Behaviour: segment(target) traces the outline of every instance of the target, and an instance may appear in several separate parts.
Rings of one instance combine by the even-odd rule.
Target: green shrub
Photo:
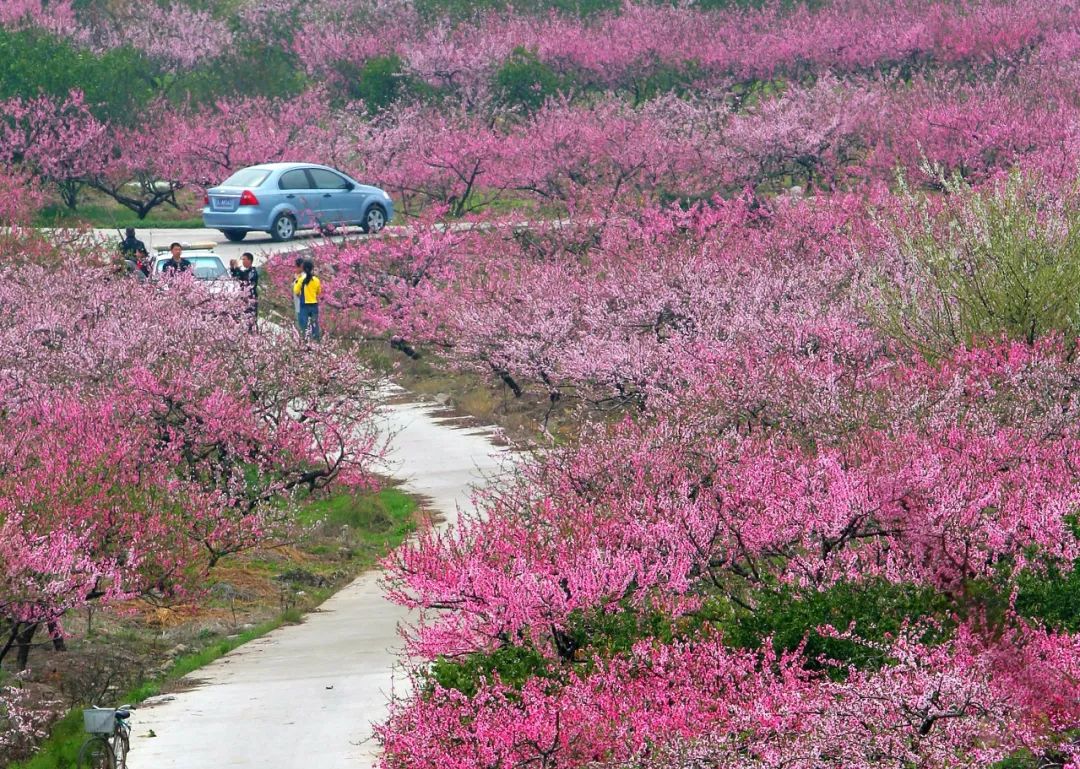
[[[494,85],[504,103],[531,111],[539,108],[550,98],[559,94],[567,85],[563,78],[548,65],[540,60],[535,53],[520,47],[515,49],[494,75]]]
[[[686,61],[677,64],[661,62],[656,62],[653,66],[644,68],[642,76],[632,82],[631,87],[634,104],[640,105],[665,93],[674,93],[683,95],[691,91],[695,83],[702,75],[702,69],[697,61]]]
[[[234,96],[256,96],[286,98],[300,94],[307,85],[307,79],[300,67],[297,58],[287,47],[265,44],[253,41],[241,41],[224,56],[203,62],[192,70],[178,74],[164,84],[164,90],[172,101],[178,103],[209,104],[219,99]]]
[[[532,677],[548,677],[550,673],[550,663],[541,653],[531,648],[522,646],[506,646],[488,654],[472,654],[460,660],[440,658],[433,663],[429,675],[431,683],[436,683],[444,688],[455,689],[473,697],[482,681],[491,681],[497,675],[503,684],[518,689]]]
[[[900,630],[904,620],[917,621],[921,618],[945,616],[949,607],[948,599],[931,588],[906,584],[892,584],[881,580],[861,583],[839,583],[824,591],[798,590],[791,588],[759,593],[749,602],[754,608],[720,606],[718,626],[727,644],[740,648],[758,648],[770,636],[776,651],[792,651],[805,641],[805,655],[811,667],[817,667],[819,659],[823,658],[859,667],[876,666],[881,662],[879,654],[864,646],[850,641],[823,636],[816,629],[826,624],[843,631],[853,623],[859,636],[871,641],[879,641]],[[715,604],[705,607],[705,614],[718,611]]]
[[[1072,633],[1080,632],[1080,562],[1077,562],[1071,571],[1064,573],[1059,569],[1049,568],[1046,573],[1027,572],[1020,576],[1020,588],[1017,600],[1017,610],[1020,614],[1037,619],[1056,629]]]
[[[699,611],[674,620],[657,609],[627,606],[617,612],[576,612],[570,617],[566,631],[556,635],[557,657],[586,671],[596,657],[605,659],[629,653],[637,642],[647,639],[666,644],[678,639],[694,639],[710,632],[719,632],[727,646],[758,650],[770,637],[776,651],[792,651],[805,642],[805,654],[810,668],[827,669],[839,677],[844,673],[823,660],[873,668],[883,663],[880,653],[851,641],[826,637],[816,630],[826,624],[843,631],[853,623],[860,637],[876,642],[898,632],[906,618],[912,621],[928,617],[947,619],[951,606],[948,598],[928,587],[874,581],[865,583],[842,583],[820,592],[785,588],[775,591],[762,591],[743,603],[754,606],[752,610],[721,597],[707,599]],[[493,652],[435,661],[430,672],[432,682],[472,695],[483,680],[490,680],[495,673],[508,686],[519,687],[531,676],[555,677],[560,669],[559,661],[528,645],[507,645]]]
[[[415,85],[405,72],[403,61],[395,54],[370,58],[361,66],[343,61],[336,64],[337,72],[345,82],[347,91],[350,97],[363,100],[370,110],[379,111],[388,107],[408,93],[416,91]]]
[[[946,196],[941,207],[927,196],[914,194],[902,183],[903,209],[884,225],[890,257],[898,262],[884,265],[879,283],[880,306],[871,309],[889,335],[934,358],[961,346],[1004,337],[1029,343],[1057,331],[1074,340],[1080,332],[1080,213],[1071,194],[1062,199],[1049,193],[1034,179],[1015,174],[990,189],[975,191],[957,177],[942,181]]]
[[[0,28],[0,99],[16,96],[27,98],[45,94],[61,98],[73,90],[83,91],[88,105],[97,117],[104,120],[129,124],[139,121],[142,109],[154,98],[158,72],[143,54],[130,47],[115,48],[100,54],[75,46],[71,42],[35,29],[15,31]]]

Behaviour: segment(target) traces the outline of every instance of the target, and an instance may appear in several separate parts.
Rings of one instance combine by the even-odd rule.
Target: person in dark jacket
[[[136,232],[134,228],[128,227],[125,231],[125,236],[119,245],[119,250],[122,257],[126,259],[135,259],[136,255],[139,251],[146,252],[146,247],[144,243],[136,237]]]
[[[162,265],[162,274],[187,272],[191,270],[192,266],[190,262],[182,257],[183,246],[178,242],[173,242],[170,247],[171,258]]]
[[[232,261],[230,272],[249,292],[250,298],[244,313],[249,315],[249,329],[254,329],[256,324],[258,305],[258,292],[259,274],[253,263],[254,257],[250,252],[244,252],[242,256],[242,267],[238,267]]]

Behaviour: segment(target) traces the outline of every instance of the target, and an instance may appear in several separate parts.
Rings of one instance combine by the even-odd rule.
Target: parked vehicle
[[[241,289],[240,285],[232,276],[226,264],[220,256],[208,248],[185,248],[182,252],[182,258],[188,261],[191,265],[191,273],[197,280],[207,282],[211,294],[228,294],[239,293]],[[166,264],[172,257],[168,251],[159,251],[155,259],[151,275],[155,278],[161,278]]]
[[[219,185],[208,190],[204,200],[203,221],[207,228],[219,229],[229,241],[240,242],[251,231],[268,232],[275,241],[291,240],[298,230],[356,224],[365,232],[379,232],[393,217],[393,204],[389,195],[377,187],[361,184],[340,171],[326,166],[304,163],[272,163],[253,166],[239,170]]]

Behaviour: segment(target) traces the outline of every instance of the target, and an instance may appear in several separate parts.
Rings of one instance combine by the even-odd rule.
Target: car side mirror
[[[345,191],[351,191],[355,189],[355,185],[352,182],[346,181],[344,187]]]

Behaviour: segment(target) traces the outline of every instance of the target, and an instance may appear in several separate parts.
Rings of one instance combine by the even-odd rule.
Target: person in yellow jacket
[[[301,273],[297,275],[293,285],[293,292],[298,302],[298,325],[302,338],[306,338],[309,332],[312,339],[319,342],[321,338],[321,330],[319,324],[319,298],[321,291],[321,282],[314,274],[314,263],[310,259],[303,262]]]

